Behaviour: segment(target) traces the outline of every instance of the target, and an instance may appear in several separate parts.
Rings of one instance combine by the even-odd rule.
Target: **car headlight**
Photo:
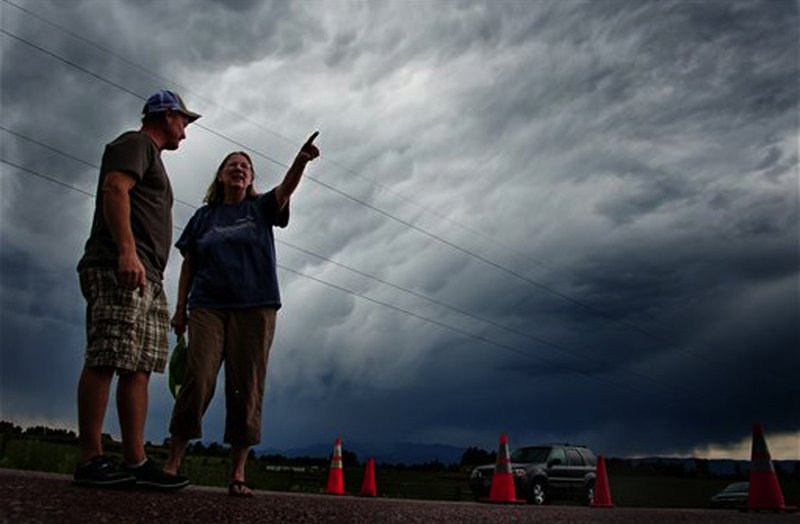
[[[513,468],[513,472],[514,476],[519,477],[525,477],[527,474],[527,470],[523,468]]]

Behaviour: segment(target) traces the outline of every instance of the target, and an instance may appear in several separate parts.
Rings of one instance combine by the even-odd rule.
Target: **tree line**
[[[496,453],[490,453],[479,448],[468,448],[464,453],[459,464],[447,464],[437,460],[413,464],[397,463],[379,463],[378,466],[388,466],[394,469],[413,471],[457,471],[492,462],[496,459]],[[25,429],[7,421],[0,421],[0,435],[21,438],[39,438],[78,445],[78,437],[74,431],[37,425]],[[256,455],[255,450],[250,449],[250,459],[266,464],[280,466],[303,467],[327,467],[330,463],[330,455],[326,457],[290,457],[280,454],[266,454]],[[204,443],[198,440],[189,444],[186,454],[202,457],[227,457],[230,453],[230,447],[216,442]],[[343,467],[358,467],[363,466],[356,453],[345,448],[342,451]],[[169,437],[160,444],[147,443],[147,447],[168,449]],[[110,434],[103,433],[103,439],[106,443],[115,444]]]
[[[734,461],[732,470],[723,473],[715,472],[711,466],[712,461],[705,459],[677,459],[663,458],[641,459],[607,458],[606,464],[609,475],[638,476],[664,476],[684,478],[720,478],[734,480],[746,479],[749,473],[749,461]],[[411,471],[430,471],[447,472],[468,471],[477,466],[496,463],[497,451],[488,451],[479,447],[469,447],[464,451],[458,464],[449,464],[436,460],[413,464],[395,463],[378,463],[379,467]],[[0,435],[21,438],[43,438],[77,445],[77,436],[74,431],[37,425],[24,429],[8,421],[0,421]],[[281,454],[264,454],[258,455],[251,449],[251,459],[264,464],[291,467],[328,467],[331,457],[288,457]],[[227,457],[231,451],[229,446],[215,442],[205,444],[201,441],[195,441],[188,446],[187,451],[189,455],[205,457]],[[800,461],[772,461],[779,479],[789,481],[800,481]],[[343,448],[342,459],[344,467],[358,467],[363,466],[354,452]],[[147,442],[148,447],[167,449],[169,444],[168,438],[158,445]],[[108,443],[115,443],[110,435],[103,433],[103,439]]]

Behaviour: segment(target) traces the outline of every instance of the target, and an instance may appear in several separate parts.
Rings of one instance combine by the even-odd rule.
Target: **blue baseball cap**
[[[143,115],[145,115],[162,112],[169,110],[180,112],[188,118],[190,123],[201,117],[201,115],[188,110],[184,102],[178,94],[169,90],[160,90],[148,98],[142,110]]]

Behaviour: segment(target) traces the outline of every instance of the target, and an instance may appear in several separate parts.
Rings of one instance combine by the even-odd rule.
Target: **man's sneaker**
[[[183,488],[189,484],[189,480],[185,477],[177,475],[172,475],[164,472],[151,461],[147,459],[144,464],[136,467],[123,467],[124,470],[135,477],[137,487],[156,490],[175,490]]]
[[[136,477],[129,473],[123,470],[106,456],[100,455],[86,463],[78,466],[74,472],[73,481],[77,485],[100,487],[126,487],[133,486],[136,481]]]

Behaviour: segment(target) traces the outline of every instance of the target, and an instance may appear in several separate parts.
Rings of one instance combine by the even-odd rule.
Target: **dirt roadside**
[[[238,499],[227,496],[226,490],[193,486],[177,492],[166,493],[130,490],[100,490],[83,488],[72,485],[70,476],[34,472],[0,469],[0,523],[68,523],[72,522],[149,524],[155,522],[182,523],[334,523],[418,523],[422,524],[551,522],[556,523],[674,523],[732,523],[800,522],[800,514],[748,513],[720,510],[679,510],[628,508],[597,509],[578,507],[538,507],[522,505],[503,506],[464,502],[438,502],[375,498],[343,497],[258,491],[252,499]]]

